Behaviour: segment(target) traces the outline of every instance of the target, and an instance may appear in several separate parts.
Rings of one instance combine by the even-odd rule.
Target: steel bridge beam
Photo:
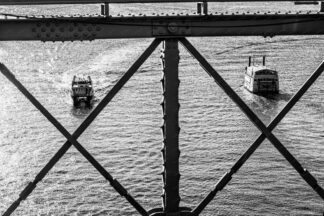
[[[56,41],[76,41],[100,39],[123,38],[154,38],[158,37],[165,38],[219,36],[264,36],[287,35],[319,35],[324,34],[324,13],[314,13],[312,14],[256,14],[226,15],[226,14],[202,16],[198,15],[190,16],[175,16],[109,17],[62,17],[40,18],[39,17],[14,19],[0,19],[0,41],[23,40]]]
[[[179,146],[179,133],[180,129],[179,124],[179,83],[180,83],[178,75],[179,56],[178,41],[177,39],[166,39],[163,44],[163,52],[161,57],[163,62],[163,68],[164,76],[162,80],[164,100],[162,104],[164,113],[163,119],[164,119],[163,131],[164,139],[163,141],[164,145],[163,151],[164,157],[164,192],[163,196],[164,202],[164,209],[166,213],[170,213],[179,212],[180,195],[179,194],[179,181],[180,177],[179,168],[179,157],[180,153]]]
[[[186,2],[197,2],[197,0],[1,0],[0,5],[31,5],[52,4],[91,4],[110,3],[165,3]],[[208,2],[260,2],[267,1],[286,2],[312,2],[315,0],[208,0]]]

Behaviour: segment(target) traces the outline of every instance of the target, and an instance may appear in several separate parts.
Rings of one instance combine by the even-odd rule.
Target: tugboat
[[[246,67],[244,82],[244,87],[248,90],[253,93],[260,94],[269,94],[267,93],[275,94],[279,93],[279,81],[278,72],[269,68],[265,66],[265,56],[263,56],[263,64],[261,65],[251,65],[251,55],[249,58],[249,62],[248,67]]]
[[[72,82],[71,96],[73,100],[73,105],[76,107],[83,106],[85,105],[89,107],[91,106],[91,102],[93,98],[94,94],[94,91],[92,85],[92,81],[90,76],[85,77],[83,76],[74,76]]]

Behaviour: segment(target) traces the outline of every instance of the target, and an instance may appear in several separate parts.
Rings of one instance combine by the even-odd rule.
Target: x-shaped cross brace
[[[97,116],[106,106],[126,83],[144,62],[152,53],[160,43],[162,39],[155,39],[139,58],[137,60],[122,77],[102,100],[98,105],[82,123],[72,135],[48,112],[46,108],[42,106],[38,100],[19,82],[6,66],[0,63],[0,71],[20,90],[41,113],[68,139],[65,143],[58,151],[38,174],[32,183],[31,181],[20,194],[18,199],[10,206],[4,214],[4,216],[10,215],[19,205],[21,201],[26,199],[29,195],[36,187],[38,182],[40,182],[50,170],[60,159],[73,144],[79,152],[92,164],[120,195],[125,197],[128,201],[140,214],[144,216],[148,215],[147,211],[134,199],[120,183],[109,174],[105,169],[77,140],[77,139],[87,128]]]
[[[219,181],[216,185],[213,191],[211,191],[203,201],[192,211],[192,215],[198,215],[216,195],[218,191],[222,190],[227,185],[231,179],[233,174],[239,170],[239,169],[267,137],[268,139],[295,169],[308,184],[317,192],[320,197],[324,200],[324,189],[318,184],[316,179],[305,169],[301,165],[294,157],[271,132],[297,102],[308,89],[316,80],[320,76],[324,69],[324,61],[320,65],[312,75],[301,88],[287,104],[283,109],[267,127],[263,123],[257,116],[244,102],[226,82],[213,68],[206,60],[194,47],[187,39],[183,38],[179,40],[192,56],[197,59],[200,64],[209,75],[214,78],[215,81],[225,92],[238,106],[247,116],[250,120],[262,133],[250,147],[235,164],[232,168],[231,171],[226,173]]]
[[[267,137],[271,142],[296,170],[309,185],[324,199],[324,192],[323,188],[319,186],[315,178],[305,169],[300,164],[271,132],[321,74],[324,69],[324,61],[287,104],[283,109],[267,127],[263,123],[255,114],[232,89],[195,48],[191,45],[189,41],[184,38],[178,39],[184,46],[199,62],[209,74],[225,92],[239,107],[248,117],[251,121],[262,133],[258,138],[233,166],[230,171],[226,173],[216,185],[214,189],[207,196],[189,215],[199,215],[201,212],[216,195],[218,191],[222,190],[230,181],[233,174],[237,172],[240,168]],[[40,182],[50,170],[59,160],[73,144],[77,149],[110,183],[117,192],[128,200],[141,215],[150,215],[126,190],[122,185],[107,172],[77,140],[77,139],[86,129],[103,109],[112,99],[156,48],[162,40],[156,38],[147,49],[117,83],[85,120],[72,135],[34,98],[4,65],[0,63],[0,70],[33,104],[68,140],[39,173],[31,183],[20,193],[19,197],[7,210],[4,214],[6,216],[11,214],[19,205],[21,201],[27,198],[30,193],[34,190],[38,182]]]

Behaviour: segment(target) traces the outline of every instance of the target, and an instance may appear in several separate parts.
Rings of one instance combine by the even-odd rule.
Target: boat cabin
[[[246,68],[244,82],[244,87],[248,90],[253,93],[278,93],[279,91],[279,81],[278,72],[269,68],[265,65],[265,56],[263,56],[263,61],[262,65],[251,65],[251,57],[249,57],[249,64]]]
[[[92,85],[92,81],[90,76],[85,77],[83,76],[74,76],[72,81],[71,96],[72,97],[74,106],[78,106],[79,104],[83,102],[87,105],[90,106],[91,100],[93,99],[94,93]]]

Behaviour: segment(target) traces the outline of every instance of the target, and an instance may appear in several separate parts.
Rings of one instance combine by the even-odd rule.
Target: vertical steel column
[[[179,53],[178,46],[178,39],[166,39],[163,44],[162,57],[161,55],[164,76],[162,80],[164,100],[162,104],[163,108],[163,115],[164,123],[162,127],[163,133],[163,141],[164,145],[162,151],[164,162],[164,173],[163,171],[164,189],[163,199],[164,207],[164,212],[169,215],[179,212],[179,205],[180,201],[179,190],[179,181],[180,177],[179,170],[179,157],[180,153],[179,148],[179,131],[180,131],[178,118],[179,116],[179,108],[178,91],[180,82],[178,76]]]

